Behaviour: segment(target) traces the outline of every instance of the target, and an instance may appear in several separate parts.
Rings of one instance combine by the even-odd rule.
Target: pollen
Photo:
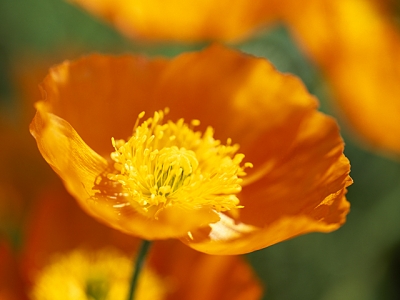
[[[130,259],[115,249],[109,248],[91,252],[80,249],[75,250],[71,252],[54,256],[49,263],[38,275],[31,293],[31,299],[38,300],[117,300],[125,300],[128,294],[132,268]],[[166,283],[150,269],[144,268],[141,274],[136,291],[137,299],[146,300],[153,300],[164,299],[167,289]]]
[[[109,179],[119,182],[128,196],[129,203],[140,212],[156,217],[158,212],[166,207],[175,205],[189,209],[208,207],[220,212],[241,208],[237,195],[241,190],[242,177],[246,175],[245,168],[252,167],[252,163],[242,163],[244,155],[237,152],[240,146],[227,139],[225,146],[221,141],[214,138],[214,131],[212,127],[207,127],[203,133],[194,129],[201,124],[199,120],[192,120],[188,125],[182,118],[176,122],[164,120],[169,109],[162,111],[156,111],[153,116],[140,123],[145,113],[140,113],[134,127],[133,134],[128,141],[112,139],[112,144],[115,150],[110,156],[114,163],[115,172],[108,175]]]

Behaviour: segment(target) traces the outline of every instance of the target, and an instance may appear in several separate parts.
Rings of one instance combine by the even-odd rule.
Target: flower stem
[[[147,254],[151,244],[151,242],[146,240],[143,240],[136,257],[136,259],[134,262],[134,266],[132,275],[131,280],[129,292],[127,300],[133,300],[139,276],[145,260]]]

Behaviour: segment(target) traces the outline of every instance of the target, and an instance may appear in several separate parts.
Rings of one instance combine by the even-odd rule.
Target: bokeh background
[[[246,41],[229,45],[245,52],[271,60],[279,70],[296,74],[302,79],[311,93],[317,96],[321,103],[321,110],[337,118],[346,144],[345,154],[351,160],[354,183],[349,189],[348,198],[351,203],[351,212],[345,225],[337,231],[329,234],[308,234],[247,255],[248,259],[266,287],[264,299],[273,300],[291,300],[295,299],[316,300],[371,300],[400,299],[400,162],[393,157],[389,158],[371,150],[356,138],[347,127],[334,103],[330,89],[320,70],[307,59],[283,24],[277,24],[261,31]],[[130,40],[121,35],[113,28],[80,9],[61,0],[1,0],[0,5],[0,106],[1,110],[0,191],[0,237],[9,239],[17,253],[24,243],[24,236],[21,229],[25,224],[34,205],[34,191],[51,183],[61,184],[41,157],[28,130],[28,125],[34,114],[33,104],[40,96],[37,86],[46,74],[49,67],[66,59],[73,59],[93,52],[121,54],[126,53],[139,53],[151,56],[174,56],[184,51],[200,49],[207,44],[146,44]]]

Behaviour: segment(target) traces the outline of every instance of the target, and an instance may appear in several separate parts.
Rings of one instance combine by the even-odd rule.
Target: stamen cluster
[[[226,145],[222,145],[220,141],[213,138],[214,130],[209,126],[203,134],[192,129],[201,123],[197,120],[193,120],[189,126],[182,118],[175,122],[169,121],[163,123],[164,117],[168,110],[155,112],[153,116],[139,124],[139,120],[144,117],[144,112],[139,115],[132,136],[128,141],[111,139],[115,150],[111,155],[117,174],[109,174],[109,178],[119,182],[129,194],[130,204],[143,213],[153,212],[154,216],[162,209],[170,205],[179,205],[185,208],[211,207],[217,211],[225,211],[240,207],[236,194],[241,191],[241,177],[245,175],[244,168],[252,166],[249,162],[241,166],[244,154],[235,154],[240,146],[232,144],[229,138]]]

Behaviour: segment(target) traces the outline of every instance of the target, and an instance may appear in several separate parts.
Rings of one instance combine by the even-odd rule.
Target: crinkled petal
[[[248,55],[216,45],[212,46],[200,52],[188,53],[178,56],[172,63],[168,65],[155,88],[154,95],[155,99],[160,99],[167,104],[170,109],[170,116],[173,121],[183,117],[187,120],[198,119],[201,123],[198,130],[203,131],[210,125],[214,128],[216,137],[224,143],[229,138],[240,145],[240,152],[245,154],[245,160],[253,163],[256,167],[248,172],[257,171],[262,166],[284,154],[295,136],[302,121],[310,112],[315,110],[318,104],[315,98],[308,93],[300,80],[295,76],[278,72],[271,63],[266,60]]]
[[[235,254],[254,251],[307,232],[329,232],[338,228],[345,222],[345,218],[349,210],[349,204],[345,198],[346,188],[352,181],[348,175],[350,166],[348,161],[342,153],[343,149],[343,143],[340,137],[336,123],[330,118],[316,111],[310,118],[304,121],[287,155],[280,160],[259,180],[245,187],[240,195],[241,203],[245,207],[238,212],[238,216],[222,215],[220,221],[215,224],[211,224],[209,228],[192,233],[194,239],[186,238],[182,240],[197,250],[212,254]]]

